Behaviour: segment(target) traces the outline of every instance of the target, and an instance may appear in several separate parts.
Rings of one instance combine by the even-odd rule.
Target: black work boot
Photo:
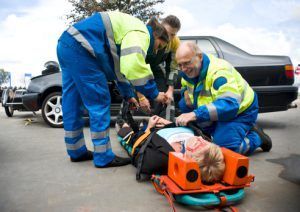
[[[93,160],[93,152],[92,152],[88,150],[87,152],[78,158],[72,158],[70,157],[71,162],[80,162],[89,160]]]
[[[261,139],[262,143],[260,147],[261,147],[261,149],[265,152],[269,152],[271,150],[272,146],[272,141],[270,137],[265,133],[264,133],[263,129],[256,125],[254,125],[253,128],[254,131],[258,134]]]
[[[116,167],[121,166],[127,165],[131,163],[131,159],[129,158],[123,158],[118,156],[114,156],[116,157],[109,163],[104,166],[99,166],[95,165],[95,167],[100,168]]]

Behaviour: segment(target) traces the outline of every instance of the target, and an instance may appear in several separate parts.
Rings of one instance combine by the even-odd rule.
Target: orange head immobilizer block
[[[181,189],[186,190],[196,189],[200,189],[202,184],[201,181],[201,176],[200,169],[196,161],[188,157],[181,153],[171,152],[169,153],[168,174],[168,175]]]
[[[249,162],[249,158],[225,148],[221,148],[224,156],[225,164],[225,170],[224,174],[223,179],[224,182],[230,185],[244,185],[253,180],[253,176],[248,176]]]
[[[201,181],[201,174],[200,169],[196,161],[188,157],[181,153],[171,152],[169,154],[168,177],[174,181],[180,188],[184,190],[189,190],[200,189],[204,186]],[[229,185],[234,186],[238,186],[245,185],[253,181],[254,177],[253,175],[248,176],[249,161],[248,157],[242,155],[225,148],[221,148],[224,156],[225,164],[225,170],[223,178],[223,182]]]

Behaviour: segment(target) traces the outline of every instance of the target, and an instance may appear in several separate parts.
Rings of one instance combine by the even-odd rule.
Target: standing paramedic
[[[225,147],[239,153],[248,155],[252,153],[256,148],[261,147],[263,151],[270,151],[272,144],[270,137],[255,125],[258,113],[258,102],[256,94],[248,84],[231,64],[224,60],[217,58],[212,55],[207,55],[201,52],[197,44],[191,42],[187,42],[180,45],[176,53],[176,57],[179,67],[183,71],[181,72],[182,80],[182,98],[179,103],[179,107],[182,113],[176,120],[176,124],[180,126],[186,126],[189,121],[196,121],[201,128],[212,136],[214,143],[222,147]]]
[[[95,167],[101,168],[108,167],[121,166],[130,163],[130,159],[116,156],[112,150],[109,135],[111,98],[107,83],[109,81],[115,81],[120,92],[125,100],[138,104],[133,93],[132,87],[150,99],[159,102],[165,103],[167,98],[164,93],[159,92],[154,81],[150,66],[145,63],[145,59],[148,49],[155,51],[163,47],[170,41],[166,30],[160,24],[152,28],[148,28],[140,20],[129,15],[119,12],[99,12],[73,25],[64,32],[59,39],[57,49],[57,54],[62,71],[62,80],[63,88],[62,105],[66,148],[72,162],[84,161],[93,159]],[[87,150],[83,133],[83,128],[84,124],[82,118],[84,107],[89,111],[91,137],[94,147],[94,152]]]

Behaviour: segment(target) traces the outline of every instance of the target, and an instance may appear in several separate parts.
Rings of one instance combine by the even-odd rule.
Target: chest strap
[[[135,149],[143,143],[151,133],[151,132],[150,130],[146,130],[148,131],[144,131],[146,132],[138,138],[134,144],[132,148],[131,155],[133,155],[135,151]]]

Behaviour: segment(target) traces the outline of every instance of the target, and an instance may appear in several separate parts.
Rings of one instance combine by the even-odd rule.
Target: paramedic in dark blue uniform
[[[270,137],[265,134],[262,130],[255,125],[258,113],[258,101],[255,92],[232,65],[226,61],[209,54],[202,53],[197,44],[190,42],[185,42],[180,45],[176,53],[176,59],[181,70],[182,82],[181,80],[182,89],[181,87],[182,98],[179,103],[180,110],[184,113],[176,119],[176,124],[180,126],[186,126],[189,121],[196,121],[202,129],[212,135],[214,143],[242,154],[251,154],[256,148],[260,147],[265,151],[270,151],[272,144]]]
[[[107,81],[115,81],[118,87],[120,92],[125,99],[138,104],[134,97],[132,87],[150,99],[159,102],[165,103],[167,98],[164,93],[158,91],[156,86],[150,66],[146,64],[145,59],[148,50],[150,49],[154,51],[165,46],[169,40],[167,32],[161,25],[154,28],[148,27],[138,19],[126,14],[118,12],[100,12],[75,24],[63,33],[59,40],[57,48],[57,53],[62,72],[63,94],[62,101],[63,116],[65,135],[65,141],[68,154],[73,162],[88,160],[93,159],[95,166],[100,168],[105,167],[121,166],[130,163],[129,158],[122,158],[115,155],[112,150],[109,136],[110,116],[110,107],[111,101]],[[93,153],[87,150],[83,133],[83,127],[84,125],[82,117],[84,107],[89,111],[91,138],[93,142],[94,149]]]

